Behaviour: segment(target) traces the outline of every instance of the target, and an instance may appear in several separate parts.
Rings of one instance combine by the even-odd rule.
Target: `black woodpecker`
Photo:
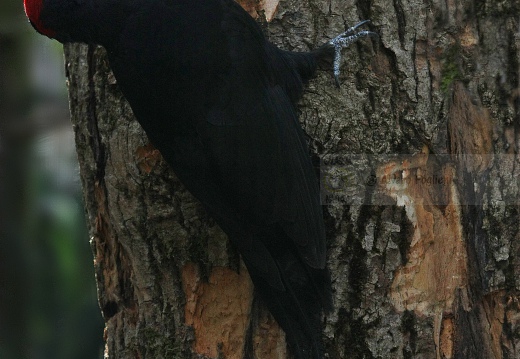
[[[324,356],[321,341],[321,313],[332,308],[330,277],[326,265],[325,231],[317,179],[310,161],[308,146],[294,109],[306,83],[314,74],[321,59],[333,59],[335,80],[339,86],[340,50],[359,38],[376,34],[369,31],[357,31],[362,22],[312,52],[295,52],[283,51],[267,41],[255,20],[233,0],[24,0],[25,11],[33,27],[40,33],[63,43],[78,42],[102,45],[107,51],[110,64],[118,84],[148,137],[190,192],[199,200],[227,234],[240,253],[258,293],[284,331],[294,357],[298,359],[320,359]]]

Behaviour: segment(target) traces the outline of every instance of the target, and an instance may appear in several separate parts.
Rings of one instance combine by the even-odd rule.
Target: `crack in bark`
[[[403,5],[401,0],[393,0],[393,3],[396,15],[397,22],[398,28],[398,36],[401,44],[401,48],[405,50],[405,45],[406,23],[406,19],[405,12],[403,8]]]
[[[94,78],[96,72],[95,45],[88,45],[87,59],[88,75],[88,91],[89,95],[87,107],[87,126],[91,141],[91,146],[94,156],[96,168],[95,178],[99,181],[103,180],[106,165],[105,146],[102,141],[102,140],[98,125],[97,111],[96,88]]]

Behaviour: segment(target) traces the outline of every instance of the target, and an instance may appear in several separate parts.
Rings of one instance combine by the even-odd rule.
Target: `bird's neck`
[[[47,0],[40,15],[41,22],[48,28],[54,30],[56,34],[55,38],[62,43],[71,42],[80,42],[98,44],[106,46],[111,44],[119,35],[123,27],[131,8],[136,1],[134,0],[65,0]]]

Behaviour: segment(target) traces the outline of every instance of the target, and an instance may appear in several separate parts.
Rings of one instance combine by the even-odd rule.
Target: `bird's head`
[[[49,27],[44,23],[41,17],[43,10],[45,6],[46,0],[24,0],[24,6],[25,12],[32,26],[40,33],[51,38],[55,38],[57,34],[56,30]]]
[[[24,6],[26,14],[31,24],[39,33],[62,43],[77,42],[105,45],[110,44],[119,34],[129,13],[124,6],[134,1],[122,0],[40,0],[24,0]]]

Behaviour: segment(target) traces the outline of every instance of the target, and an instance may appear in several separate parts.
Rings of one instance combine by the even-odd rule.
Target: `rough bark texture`
[[[335,309],[325,319],[324,338],[329,358],[520,358],[520,274],[519,193],[520,98],[518,71],[520,60],[519,1],[481,0],[428,1],[406,0],[338,1],[311,0],[247,1],[243,5],[262,22],[271,41],[288,50],[306,50],[319,45],[359,19],[371,19],[381,39],[360,42],[346,51],[340,90],[334,88],[330,70],[322,72],[310,83],[300,107],[300,117],[321,171],[329,245],[328,256],[333,278]],[[65,48],[73,117],[102,311],[106,322],[106,358],[287,358],[283,334],[254,295],[254,289],[236,251],[230,246],[224,234],[185,189],[147,141],[112,77],[102,48],[74,44]]]

